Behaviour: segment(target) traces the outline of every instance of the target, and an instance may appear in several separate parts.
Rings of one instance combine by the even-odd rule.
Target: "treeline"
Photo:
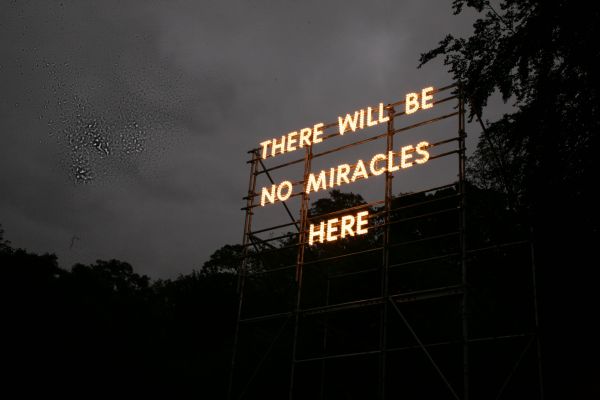
[[[460,196],[455,185],[425,192],[401,194],[393,198],[388,225],[382,206],[368,206],[360,195],[330,191],[330,196],[313,202],[308,216],[314,221],[339,216],[338,210],[370,211],[369,232],[364,235],[308,247],[305,252],[296,357],[299,362],[295,371],[294,399],[355,399],[376,398],[380,376],[379,353],[381,333],[387,332],[386,398],[452,398],[452,393],[418,344],[415,332],[456,393],[462,394],[462,358],[461,297],[462,279],[459,225],[460,215]],[[517,378],[504,390],[509,397],[518,394],[531,397],[536,393],[536,352],[527,350],[518,363],[520,354],[535,335],[529,231],[526,218],[507,205],[507,197],[501,193],[467,185],[466,238],[468,244],[469,338],[474,340],[470,357],[472,379],[471,394],[478,397],[495,397],[513,367],[518,364]],[[280,241],[275,249],[257,239],[248,267],[251,274],[246,281],[242,319],[248,320],[240,326],[239,360],[235,372],[234,398],[287,398],[289,387],[291,358],[295,324],[293,311],[296,303],[295,266],[295,235]],[[383,236],[387,225],[389,229],[388,292],[389,306],[386,311],[377,299],[382,297]],[[335,305],[357,305],[338,311]],[[497,336],[511,337],[502,341],[488,340]],[[385,314],[388,321],[382,326],[381,318]],[[326,361],[320,360],[324,356],[334,356]]]
[[[467,235],[472,338],[531,331],[530,318],[520,318],[530,309],[531,277],[531,262],[537,267],[545,398],[595,398],[599,393],[596,257],[600,237],[598,140],[600,131],[599,52],[600,3],[563,0],[502,0],[498,2],[457,0],[452,3],[456,14],[469,7],[478,13],[472,36],[464,38],[447,37],[420,59],[422,64],[441,56],[456,81],[461,81],[470,118],[481,128],[478,148],[470,160],[470,185],[467,192]],[[115,260],[75,266],[70,270],[60,268],[54,255],[35,255],[0,240],[3,346],[1,356],[5,391],[15,388],[24,396],[32,391],[89,397],[100,392],[111,397],[127,394],[183,397],[184,393],[206,398],[222,398],[225,393],[236,311],[236,271],[242,249],[239,245],[223,247],[197,272],[164,282],[137,275],[129,264]],[[456,241],[449,239],[458,219],[442,212],[454,193],[450,190],[395,198],[392,235],[396,246],[391,263],[398,266],[390,280],[393,290],[403,293],[448,281],[456,271]],[[325,299],[342,302],[369,296],[379,276],[343,275],[356,269],[381,266],[381,255],[364,253],[343,263],[330,258],[341,252],[370,250],[382,237],[376,229],[367,237],[340,241],[312,249],[307,255],[305,307],[322,305]],[[471,348],[473,398],[535,398],[536,381],[525,373],[535,371],[535,348],[516,339],[512,348],[508,341],[479,342]],[[245,328],[240,361],[236,368],[237,392],[249,398],[283,399],[289,375],[289,331],[273,344],[281,326],[274,323]],[[289,309],[294,297],[294,283],[289,267],[294,261],[293,236],[271,244],[256,243],[256,247],[270,252],[268,257],[251,256],[248,270],[257,274],[248,280],[247,314]],[[361,358],[346,364],[333,363],[300,373],[302,397],[317,398],[314,393],[325,389],[325,398],[362,399],[373,398],[377,363]],[[370,313],[362,319],[347,315],[335,320],[322,317],[301,321],[317,336],[305,336],[299,348],[303,357],[346,351],[352,346],[367,348],[377,341],[377,322]],[[461,357],[450,343],[447,353],[432,345],[456,334],[456,310],[425,305],[401,308],[455,387],[460,387],[461,368],[451,363]],[[420,352],[389,360],[390,398],[446,398],[449,394]],[[313,203],[312,217],[363,203],[360,196],[332,192],[330,198]],[[516,108],[495,121],[486,121],[486,106],[491,97],[499,93]],[[410,347],[412,338],[401,326],[393,326],[396,347]],[[436,254],[437,263],[413,263],[427,254]],[[323,272],[346,276],[330,284]],[[327,376],[328,388],[317,387],[320,376]],[[429,235],[440,238],[435,244],[420,241]],[[255,366],[269,352],[257,374]],[[430,214],[417,222],[415,213]],[[322,266],[317,260],[330,259]]]
[[[67,270],[60,267],[56,256],[51,254],[38,255],[25,250],[13,248],[4,240],[0,252],[2,284],[3,368],[3,391],[6,395],[16,390],[21,398],[33,393],[51,395],[75,395],[86,398],[102,394],[112,397],[124,395],[163,395],[173,398],[224,392],[235,316],[235,278],[229,273],[194,272],[171,280],[152,281],[149,277],[137,274],[130,264],[118,260],[100,261],[90,265],[78,264]]]
[[[5,339],[6,379],[25,393],[31,390],[57,394],[104,394],[165,395],[171,397],[225,398],[237,308],[237,272],[242,252],[241,245],[227,245],[217,250],[200,270],[171,280],[155,280],[135,272],[133,266],[120,260],[99,261],[90,265],[76,264],[69,270],[60,267],[54,254],[37,255],[3,242],[0,251]],[[470,313],[472,338],[533,332],[528,229],[521,216],[507,206],[506,195],[469,186],[467,225],[469,249],[488,249],[468,257],[473,304]],[[452,185],[439,191],[394,197],[390,242],[394,247],[391,252],[390,295],[461,284],[458,227],[459,214],[457,189]],[[302,309],[381,296],[382,228],[372,228],[369,234],[307,249]],[[245,394],[246,398],[279,399],[287,393],[293,324],[288,320],[241,326],[238,360],[235,371],[236,394]],[[294,270],[297,236],[291,232],[288,237],[250,248],[243,318],[292,310],[295,300]],[[378,310],[369,309],[356,313],[343,313],[330,317],[302,318],[298,350],[299,358],[377,349],[380,331]],[[424,343],[450,342],[432,350],[455,386],[460,388],[460,296],[403,306],[403,310]],[[377,357],[366,360],[327,364],[326,385],[321,390],[321,363],[300,371],[298,398],[316,398],[323,389],[328,398],[366,398],[376,391]],[[390,356],[389,374],[397,374],[398,378],[390,379],[390,393],[447,397],[449,393],[420,352]],[[475,390],[488,394],[501,386],[503,377],[517,357],[522,341],[503,344],[504,354],[497,354],[497,346],[480,347],[473,355],[474,376],[482,372]],[[351,207],[365,207],[361,195],[332,191],[329,196],[313,203],[309,214],[313,218]],[[416,341],[392,309],[390,313],[390,347],[414,346]],[[381,209],[371,207],[371,226],[384,222]],[[519,373],[530,374],[535,369],[535,352],[528,352],[528,364]],[[515,247],[493,247],[499,243],[521,243]],[[335,259],[341,254],[365,252],[349,258]],[[512,390],[525,390],[517,384]]]

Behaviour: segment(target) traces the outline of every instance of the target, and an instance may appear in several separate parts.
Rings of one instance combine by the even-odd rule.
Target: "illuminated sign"
[[[397,151],[376,154],[366,161],[359,159],[353,164],[344,163],[328,169],[310,173],[307,180],[299,183],[306,194],[356,182],[358,180],[381,175],[387,172],[391,173],[426,163],[430,157],[428,150],[430,144],[424,140],[414,145],[403,146]],[[354,215],[349,215],[320,222],[317,226],[311,223],[309,231],[309,244],[322,243],[348,237],[368,233],[368,210]],[[310,126],[260,143],[261,155],[262,159],[273,157],[317,144],[322,142],[325,124],[319,123]],[[385,114],[385,105],[380,102],[377,107],[367,107],[338,117],[338,131],[340,135],[378,125],[389,121],[390,116]],[[260,195],[260,206],[287,201],[294,193],[294,184],[287,179],[277,184],[273,184],[269,187],[262,187]],[[420,91],[406,94],[404,114],[409,115],[421,110],[433,108],[434,87],[427,87]]]
[[[319,143],[323,141],[323,139],[319,137],[323,134],[324,123],[318,123],[313,126],[313,128],[304,128],[299,131],[295,131],[282,136],[279,140],[275,138],[260,143],[262,150],[262,158],[264,159],[268,157],[269,150],[272,157],[277,155],[296,150],[305,146],[309,146],[314,143]]]
[[[309,230],[309,246],[316,242],[322,243],[326,241],[334,241],[340,238],[344,238],[347,236],[351,236],[364,234],[368,232],[368,228],[364,227],[368,224],[368,211],[363,211],[353,215],[346,215],[339,218],[335,218],[325,221],[321,221],[318,227],[311,223]]]

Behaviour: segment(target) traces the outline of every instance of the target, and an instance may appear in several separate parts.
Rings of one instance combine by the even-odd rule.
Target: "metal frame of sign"
[[[390,352],[420,349],[446,387],[449,398],[469,400],[469,347],[473,342],[487,340],[510,340],[524,335],[506,335],[502,338],[497,337],[475,338],[469,334],[469,295],[467,259],[471,252],[484,251],[513,246],[529,246],[529,241],[506,244],[487,249],[467,250],[465,199],[465,179],[466,145],[464,96],[458,83],[433,90],[435,106],[448,102],[456,102],[451,111],[405,126],[397,127],[399,117],[403,116],[405,100],[387,104],[384,109],[388,117],[385,132],[366,137],[352,136],[352,142],[319,152],[312,145],[303,147],[303,157],[267,167],[270,161],[261,156],[261,148],[250,149],[250,175],[246,200],[241,262],[238,271],[238,290],[239,298],[228,393],[228,399],[240,399],[244,397],[265,360],[286,329],[291,335],[288,395],[289,399],[298,398],[297,367],[308,363],[320,363],[322,370],[320,396],[324,399],[325,363],[329,360],[366,356],[377,357],[378,371],[377,394],[371,398],[386,399],[386,358]],[[253,230],[253,219],[261,194],[257,190],[257,177],[263,175],[274,186],[273,171],[284,171],[294,165],[303,165],[303,179],[291,183],[305,188],[310,174],[312,161],[319,157],[378,140],[385,140],[386,152],[394,151],[394,137],[420,127],[451,118],[457,118],[456,135],[427,145],[432,151],[428,161],[454,156],[457,160],[457,181],[441,186],[430,188],[420,193],[435,193],[446,190],[450,195],[433,198],[429,202],[452,201],[448,207],[431,212],[413,215],[404,219],[416,220],[449,213],[455,216],[456,230],[442,235],[456,241],[456,252],[395,263],[391,256],[398,247],[440,239],[440,235],[407,240],[400,243],[390,243],[390,229],[394,225],[405,221],[391,216],[409,205],[394,207],[393,201],[401,196],[393,196],[393,172],[385,171],[384,199],[313,218],[309,213],[310,194],[303,190],[290,196],[300,198],[299,214],[295,215],[285,202],[280,202],[290,222]],[[325,316],[368,307],[379,316],[378,348],[357,352],[329,354],[325,351],[319,356],[304,357],[297,351],[301,332],[300,327],[304,320],[313,316]],[[462,370],[462,382],[450,379],[431,354],[432,344],[424,342],[415,331],[402,309],[402,304],[450,297],[459,304],[460,338],[447,343],[461,347],[456,366]],[[374,247],[329,257],[311,256],[313,250],[307,239],[309,224],[362,209],[375,209],[376,213],[369,215],[370,230],[378,233],[379,243]],[[248,280],[274,273],[289,273],[294,298],[291,309],[281,312],[247,315],[245,311],[246,284]],[[460,279],[449,284],[406,292],[390,289],[390,273],[408,265],[438,262],[455,263]],[[242,326],[265,321],[280,321],[280,326],[262,357],[255,363],[254,372],[246,377],[238,376],[238,349]],[[327,291],[325,304],[308,307],[302,303],[305,268],[327,265],[345,258],[354,258],[366,255],[378,263],[359,270],[342,273],[331,273],[325,268]],[[330,281],[352,275],[373,273],[377,273],[379,296],[333,304],[329,302]],[[390,317],[395,314],[412,335],[415,345],[402,348],[394,348],[388,344],[388,326]],[[272,269],[250,268],[251,261],[273,256],[282,251],[295,252],[296,263]],[[336,123],[323,124],[323,142],[341,136]],[[537,302],[534,303],[535,331],[524,336],[537,340]],[[541,371],[538,340],[538,363],[541,393]],[[327,346],[327,327],[325,321],[323,344]],[[282,240],[288,240],[285,246],[272,244]],[[280,234],[285,228],[295,231]],[[453,143],[455,148],[446,150]],[[436,153],[437,148],[445,149]],[[404,195],[413,196],[419,193]]]

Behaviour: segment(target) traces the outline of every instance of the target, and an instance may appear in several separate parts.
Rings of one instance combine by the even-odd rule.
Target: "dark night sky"
[[[470,34],[473,15],[452,16],[450,1],[431,0],[395,1],[64,1],[3,1],[0,6],[0,133],[0,221],[13,245],[37,252],[56,252],[63,267],[114,257],[132,263],[137,271],[156,277],[171,277],[199,268],[219,246],[241,241],[243,214],[240,209],[247,186],[246,151],[264,140],[320,121],[331,122],[340,114],[374,103],[399,100],[407,93],[430,85],[441,86],[452,81],[439,61],[417,70],[419,54],[433,47],[447,33]]]

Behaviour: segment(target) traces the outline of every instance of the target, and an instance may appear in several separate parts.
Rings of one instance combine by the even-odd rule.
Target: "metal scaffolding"
[[[448,95],[433,102],[435,106],[445,103],[453,109],[441,115],[397,128],[397,118],[406,113],[397,110],[405,101],[390,103],[385,108],[388,118],[386,131],[320,152],[314,152],[313,146],[306,147],[302,158],[267,167],[257,149],[250,150],[250,176],[246,200],[242,255],[238,276],[239,299],[228,391],[228,400],[248,398],[266,362],[276,355],[282,376],[278,382],[290,400],[304,398],[336,398],[327,392],[330,364],[355,359],[374,367],[363,375],[371,384],[370,398],[384,399],[395,398],[399,389],[389,392],[395,381],[389,374],[400,369],[389,368],[398,353],[425,359],[431,374],[448,398],[469,400],[480,396],[472,394],[473,375],[471,347],[487,343],[526,340],[525,346],[499,387],[496,398],[500,399],[532,345],[537,342],[537,397],[542,399],[541,372],[533,253],[528,240],[491,244],[479,248],[468,247],[465,166],[466,157],[465,106],[460,85],[454,84],[434,90],[434,94]],[[401,196],[393,196],[393,173],[386,169],[383,199],[316,216],[310,215],[310,195],[303,190],[294,195],[300,202],[297,219],[285,202],[281,203],[290,222],[253,230],[253,217],[258,204],[257,178],[262,175],[275,185],[271,172],[303,164],[302,179],[291,183],[303,187],[307,183],[313,159],[385,138],[386,152],[393,151],[395,135],[451,118],[457,118],[457,134],[430,144],[429,149],[443,149],[428,157],[430,161],[447,157],[457,157],[457,181]],[[504,252],[529,247],[533,298],[532,318],[535,322],[530,331],[502,334],[473,335],[470,329],[472,320],[469,260],[496,252]],[[361,209],[374,210],[369,216],[370,246],[332,254],[313,250],[308,245],[307,235],[310,222]],[[459,326],[454,337],[437,339],[420,337],[406,307],[415,303],[457,306],[455,317]],[[345,321],[335,323],[336,316],[359,312],[378,335],[369,349],[354,349],[350,344],[343,352],[333,338]],[[275,287],[281,301],[264,301],[255,307],[246,302],[253,294],[248,292],[248,281],[263,280],[276,273],[283,277],[278,282],[289,282],[289,288]],[[402,226],[441,219],[455,222],[452,231],[407,236],[394,242]],[[271,332],[262,349],[250,344],[254,352],[249,356],[240,355],[244,327],[252,324],[271,324],[259,332]],[[433,266],[442,272],[434,283],[417,283],[408,288],[406,272],[411,268]],[[347,299],[334,294],[337,282],[353,279],[365,287],[365,295]],[[325,124],[324,142],[339,136],[336,123]],[[423,255],[404,260],[402,249],[418,249],[427,248]],[[282,254],[295,255],[295,263],[281,265],[274,261]],[[456,360],[456,366],[439,365],[439,358]],[[434,253],[435,243],[443,243],[445,251]],[[358,266],[351,270],[342,266],[351,261]],[[302,379],[317,382],[312,385],[301,384]],[[453,356],[436,356],[445,350]],[[406,337],[404,344],[395,339],[400,336]],[[287,375],[287,382],[281,383],[283,375]],[[309,346],[318,344],[318,352]],[[269,262],[273,263],[268,269],[263,266]],[[280,233],[288,228],[294,231]]]

